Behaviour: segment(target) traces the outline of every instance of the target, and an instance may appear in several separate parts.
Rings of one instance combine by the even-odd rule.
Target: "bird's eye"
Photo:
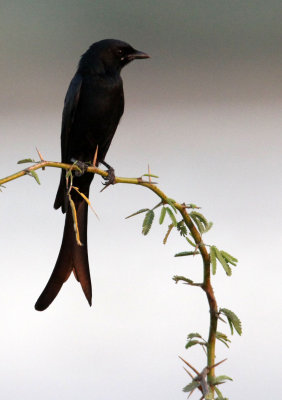
[[[123,50],[122,49],[118,49],[117,53],[120,55],[123,54]]]

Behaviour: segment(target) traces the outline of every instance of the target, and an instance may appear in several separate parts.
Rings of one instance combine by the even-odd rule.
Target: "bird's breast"
[[[83,79],[78,106],[75,116],[71,135],[73,144],[71,147],[75,153],[74,158],[80,159],[83,149],[83,154],[87,153],[87,162],[89,157],[92,159],[97,146],[101,155],[101,159],[103,159],[116,130],[124,109],[124,101],[122,80],[110,80],[106,82],[103,80],[92,79]]]

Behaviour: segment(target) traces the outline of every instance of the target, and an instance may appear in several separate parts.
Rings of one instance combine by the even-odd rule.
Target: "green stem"
[[[201,235],[194,224],[187,211],[185,204],[174,202],[175,208],[179,211],[197,246],[201,254],[203,262],[203,282],[199,286],[205,291],[209,305],[210,317],[210,322],[209,335],[207,347],[207,366],[210,367],[215,364],[215,353],[218,309],[211,281],[210,257],[206,247],[202,241]],[[31,171],[47,167],[51,167],[64,169],[81,170],[76,165],[47,161],[41,161],[27,168],[0,180],[0,186],[6,183],[26,175]],[[169,204],[171,201],[169,197],[160,189],[154,184],[149,181],[145,181],[141,178],[135,178],[115,177],[115,183],[121,183],[138,185],[146,187],[155,193],[161,200],[163,204]],[[105,178],[108,174],[108,173],[95,167],[88,167],[87,172],[99,174]],[[214,368],[209,370],[208,378],[215,376]]]

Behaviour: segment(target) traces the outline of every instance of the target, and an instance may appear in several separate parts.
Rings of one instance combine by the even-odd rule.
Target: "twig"
[[[218,308],[211,282],[210,257],[205,244],[203,244],[201,235],[187,212],[187,207],[191,207],[183,203],[174,202],[174,207],[178,210],[182,217],[185,224],[189,230],[196,244],[196,248],[200,251],[203,262],[203,282],[201,286],[205,293],[209,304],[210,316],[210,324],[209,335],[207,343],[207,353],[208,377],[211,378],[215,376],[214,371],[215,363],[215,352],[216,336],[218,316]],[[0,186],[6,183],[19,178],[33,171],[47,167],[61,168],[67,170],[71,169],[80,171],[78,166],[69,164],[42,160],[40,154],[39,155],[41,161],[27,168],[0,180]],[[149,182],[143,181],[143,178],[135,178],[115,177],[115,183],[132,184],[146,187],[155,193],[161,200],[163,204],[170,203],[169,197],[150,180],[150,171],[149,169]],[[108,176],[107,172],[94,166],[90,166],[86,169],[88,173],[94,173],[104,177]],[[95,156],[93,161],[96,161]]]

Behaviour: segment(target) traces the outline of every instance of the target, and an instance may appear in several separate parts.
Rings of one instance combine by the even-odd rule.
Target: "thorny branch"
[[[184,203],[173,202],[174,207],[178,210],[191,234],[202,257],[203,263],[203,282],[194,285],[202,288],[206,295],[209,304],[210,316],[210,322],[209,337],[207,343],[207,366],[201,374],[197,373],[198,379],[201,379],[201,385],[203,396],[206,388],[204,382],[207,375],[207,381],[216,375],[214,374],[215,358],[215,349],[218,314],[218,308],[211,281],[210,255],[205,245],[202,241],[201,235],[187,212],[188,206]],[[0,187],[6,183],[19,178],[25,175],[32,175],[32,172],[39,169],[43,170],[47,167],[62,168],[60,169],[79,171],[80,169],[76,164],[69,164],[50,161],[45,161],[39,151],[38,152],[41,161],[35,163],[29,167],[0,180]],[[162,205],[171,203],[170,198],[153,182],[151,180],[150,167],[149,169],[149,180],[145,181],[143,177],[135,178],[115,177],[115,184],[121,183],[126,184],[132,184],[146,187],[155,193],[161,200]],[[86,171],[89,173],[97,174],[103,177],[107,177],[109,173],[96,167],[96,157],[94,157],[94,165],[88,167]],[[213,390],[212,384],[211,389]]]

